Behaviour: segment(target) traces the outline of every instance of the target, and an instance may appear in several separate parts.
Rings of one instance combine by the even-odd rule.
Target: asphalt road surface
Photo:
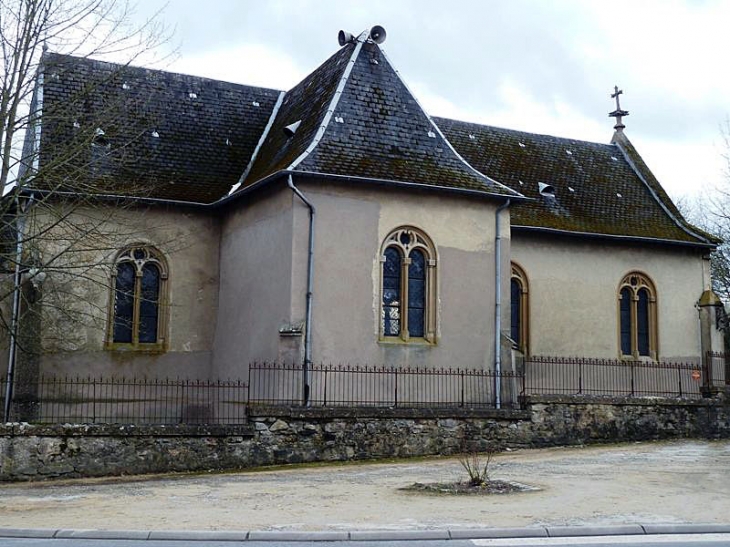
[[[726,547],[730,545],[730,534],[680,534],[678,535],[634,536],[617,536],[558,538],[488,539],[468,540],[379,541],[367,542],[354,541],[328,542],[230,541],[182,541],[67,539],[39,539],[5,538],[0,539],[0,547],[417,547],[651,547]]]

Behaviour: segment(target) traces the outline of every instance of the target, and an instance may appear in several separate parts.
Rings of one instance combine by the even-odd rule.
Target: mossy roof
[[[41,164],[52,164],[68,151],[66,143],[91,135],[100,127],[112,153],[100,160],[88,142],[72,152],[70,160],[63,162],[63,177],[97,177],[101,169],[111,192],[191,202],[212,203],[224,197],[245,173],[243,188],[283,170],[469,191],[502,198],[518,197],[511,210],[513,229],[540,229],[707,244],[718,241],[686,222],[623,132],[617,132],[609,145],[529,133],[427,116],[378,45],[365,41],[346,44],[283,97],[280,91],[60,55],[46,55],[43,88],[43,120]],[[283,128],[297,121],[302,122],[293,136],[287,136]],[[541,195],[540,184],[554,188],[554,197]]]
[[[511,209],[512,227],[543,228],[572,232],[658,239],[692,243],[706,243],[715,241],[711,237],[687,223],[623,132],[618,132],[612,143],[604,144],[530,133],[442,118],[433,118],[446,136],[465,159],[478,170],[517,190],[532,200],[516,204]],[[554,198],[549,191],[541,193],[541,188],[552,187]]]
[[[92,191],[102,189],[106,192],[193,202],[211,203],[225,195],[241,176],[257,144],[279,95],[278,91],[151,69],[140,68],[57,54],[45,54],[43,62],[43,126],[40,157],[41,167],[53,165],[54,178],[70,180],[69,189],[88,188]],[[91,144],[96,138],[97,129],[103,131],[103,147],[95,149]],[[58,180],[44,182],[55,187]]]
[[[518,193],[475,170],[456,153],[412,95],[377,44],[368,41],[361,44],[354,42],[345,45],[316,70],[287,93],[258,155],[243,184],[244,188],[280,170],[287,170],[372,180],[467,190],[493,195],[519,197]],[[299,120],[301,124],[293,136],[287,137],[284,132],[285,127]]]

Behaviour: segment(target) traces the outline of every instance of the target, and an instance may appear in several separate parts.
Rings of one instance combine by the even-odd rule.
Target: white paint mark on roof
[[[436,138],[436,136],[435,132],[431,131],[429,131],[428,134],[429,137],[432,138]]]
[[[475,135],[471,134],[469,134],[469,138],[470,140],[474,140],[476,139]]]
[[[198,97],[197,93],[191,91],[188,95],[190,99],[196,99]]]
[[[260,105],[260,103],[256,101],[253,101],[252,104],[254,107],[259,107]]]
[[[613,156],[611,156],[611,160],[617,162],[618,160],[619,159]]]
[[[129,90],[130,88],[129,84],[126,82],[125,81],[122,85],[122,89],[125,90]]]
[[[620,193],[616,193],[616,194],[618,198],[622,198],[622,194]]]
[[[568,155],[572,155],[572,151],[570,150],[566,150],[566,152]]]
[[[575,189],[571,187],[568,187],[568,188],[570,192],[575,192]]]
[[[370,63],[374,65],[378,65],[379,63],[377,59],[373,58],[371,58],[370,61]]]
[[[518,142],[518,144],[521,148],[525,148],[527,146],[524,143],[520,142]]]
[[[344,123],[344,118],[340,116],[336,116],[335,118],[335,122],[338,123]]]
[[[230,139],[227,138],[226,140],[226,144],[227,146],[231,146],[231,142]]]
[[[153,130],[151,134],[151,136],[155,138],[159,138],[160,135],[159,134],[156,130]]]
[[[522,187],[524,184],[525,183],[521,180],[518,180],[519,183]]]
[[[73,123],[73,127],[77,129],[80,128],[80,123],[78,121],[74,121]]]
[[[102,128],[97,127],[95,131],[95,136],[101,136],[105,135],[105,133]]]

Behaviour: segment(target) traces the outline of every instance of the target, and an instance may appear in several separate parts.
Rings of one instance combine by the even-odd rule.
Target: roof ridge
[[[126,63],[121,63],[82,56],[78,56],[54,52],[46,52],[43,58],[52,57],[58,57],[73,60],[78,63],[80,61],[92,64],[108,65],[110,68],[125,69],[141,72],[150,73],[160,73],[174,76],[178,76],[222,84],[226,84],[238,87],[268,91],[280,92],[283,90],[261,86],[252,85],[209,77],[162,69],[152,68]]]
[[[347,82],[367,36],[367,31],[363,31],[357,38],[357,43],[345,69],[338,83],[338,85],[328,107],[324,118],[318,129],[314,136],[312,141],[302,154],[301,154],[285,169],[290,170],[294,169],[311,154],[321,140],[327,128]]]
[[[429,113],[425,110],[416,96],[412,91],[405,80],[401,76],[399,71],[392,62],[384,49],[379,46],[381,53],[391,67],[398,79],[416,103],[417,107],[421,110],[437,133],[459,160],[477,175],[484,178],[488,182],[503,188],[515,194],[513,197],[524,197],[522,194],[502,183],[493,179],[475,168],[468,162],[463,157],[455,148],[449,140],[445,136]]]
[[[234,193],[243,183],[247,177],[257,157],[259,152],[265,141],[274,122],[286,94],[286,92],[281,91],[278,97],[265,128],[264,129],[254,150],[247,166],[237,183],[232,186],[227,195]],[[226,196],[221,196],[221,200]]]
[[[615,143],[610,142],[606,143],[582,139],[578,139],[558,136],[546,133],[540,133],[514,129],[505,127],[457,119],[444,117],[434,116],[434,119],[447,122],[451,122],[484,128],[494,129],[507,132],[514,134],[519,134],[540,137],[547,137],[555,139],[559,141],[583,143],[604,146],[611,146]]]

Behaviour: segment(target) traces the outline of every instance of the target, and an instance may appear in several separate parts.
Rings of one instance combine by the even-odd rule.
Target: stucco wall
[[[63,256],[53,266],[62,265],[60,273],[50,270],[44,283],[41,372],[47,374],[160,377],[207,377],[214,334],[218,294],[218,254],[219,224],[214,215],[181,208],[175,209],[159,207],[132,207],[116,210],[75,210],[70,218],[71,232],[92,222],[96,225],[94,237],[100,238],[78,244],[79,251]],[[111,290],[110,277],[113,260],[117,252],[127,246],[137,244],[154,246],[163,253],[169,270],[168,291],[169,315],[166,352],[154,353],[104,349],[107,330]],[[42,239],[44,257],[48,257],[64,243],[61,239]],[[38,227],[49,221],[46,213],[41,209],[34,220]],[[84,269],[63,269],[66,262],[90,265]],[[74,314],[67,316],[54,310],[53,306],[68,307]]]
[[[304,181],[296,183],[316,206],[313,324],[313,361],[328,363],[361,363],[405,366],[492,367],[494,340],[494,245],[496,201],[429,192],[414,192],[353,183],[331,184],[320,181]],[[403,225],[415,226],[427,234],[435,244],[437,255],[437,339],[436,344],[387,342],[379,339],[381,245],[389,233]],[[292,317],[304,319],[308,210],[302,203],[295,203]],[[509,257],[508,212],[503,214],[503,249],[505,257]],[[508,304],[507,288],[509,259],[503,267],[503,290]],[[503,324],[507,330],[509,306],[503,308]]]
[[[582,241],[575,238],[540,236],[517,232],[512,235],[512,259],[525,270],[529,283],[529,324],[530,352],[535,355],[578,356],[606,358],[619,358],[618,323],[618,286],[624,276],[631,271],[638,270],[648,275],[654,283],[657,293],[658,337],[658,358],[663,359],[698,359],[700,354],[698,311],[694,307],[705,287],[702,252],[679,247],[612,243],[598,240]]]
[[[238,202],[224,214],[221,241],[221,274],[220,297],[212,374],[216,377],[247,378],[248,363],[254,361],[299,361],[301,337],[281,337],[279,330],[303,321],[303,317],[291,318],[292,224],[292,192],[283,184],[278,184],[253,196],[245,203]]]

